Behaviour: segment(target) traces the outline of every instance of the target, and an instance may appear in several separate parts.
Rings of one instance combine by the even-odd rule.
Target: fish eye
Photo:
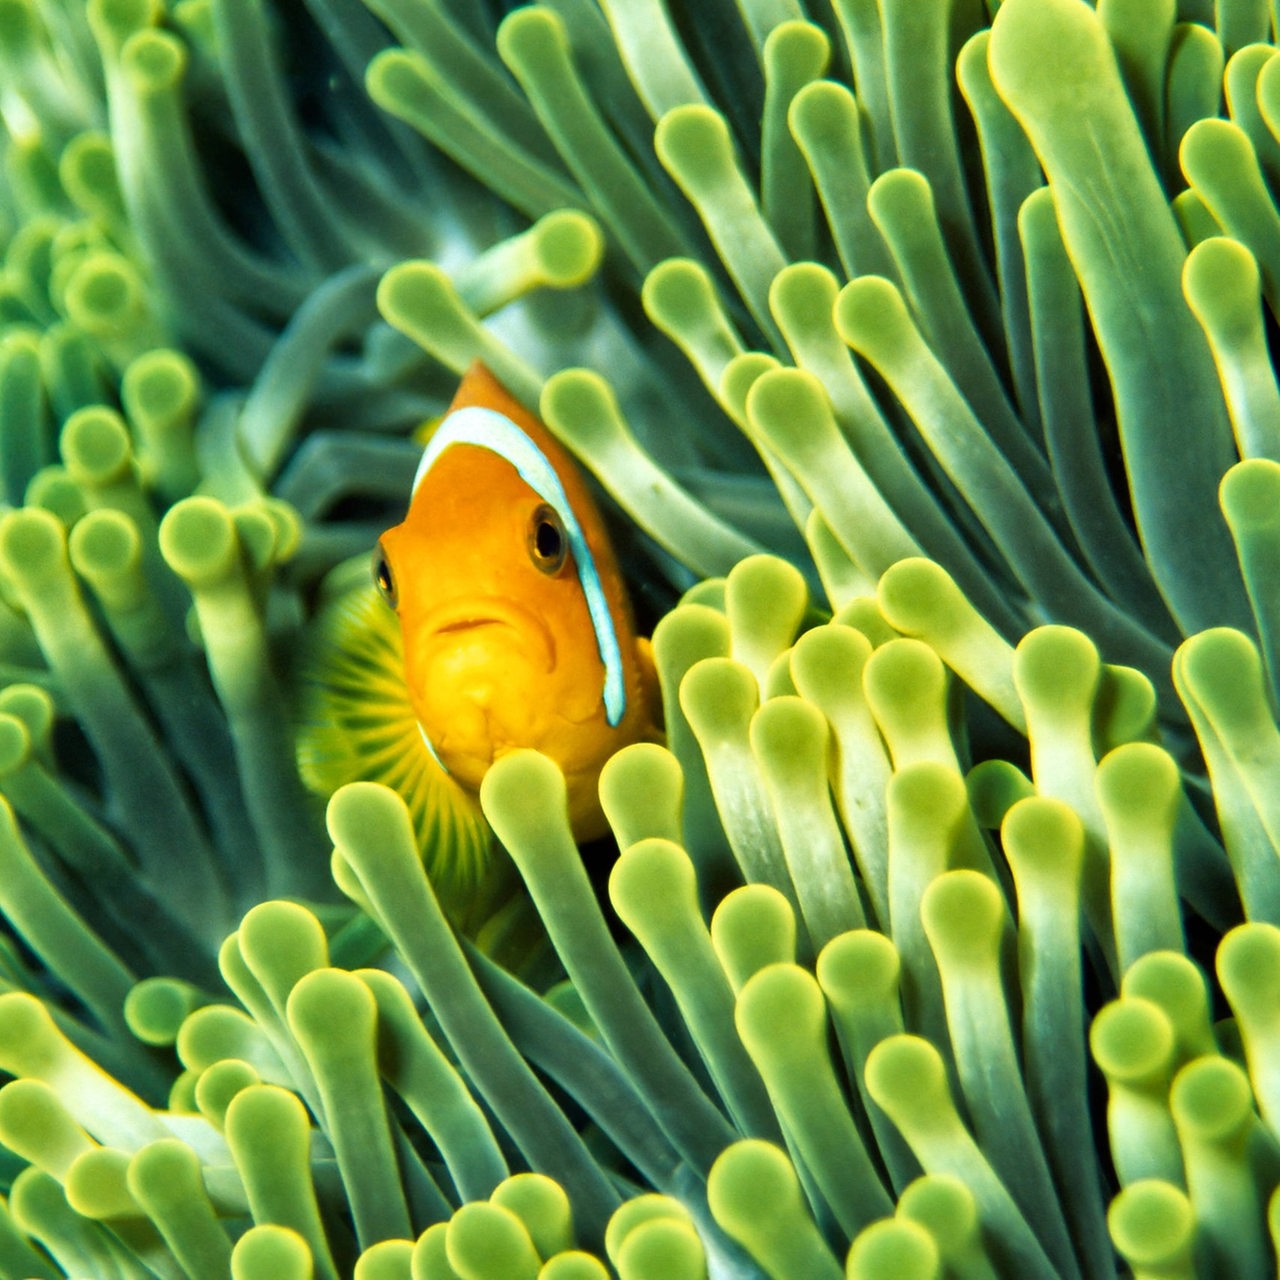
[[[383,599],[394,609],[398,604],[398,595],[394,576],[383,548],[379,545],[374,551],[372,561],[372,574],[374,583]]]
[[[568,554],[568,538],[562,521],[551,506],[544,504],[536,508],[531,518],[528,533],[528,549],[531,561],[542,572],[549,575],[557,573],[564,564]]]

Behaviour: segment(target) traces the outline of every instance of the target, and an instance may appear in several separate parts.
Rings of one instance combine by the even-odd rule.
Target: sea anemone
[[[1276,967],[1280,962],[1280,611],[1277,606],[1280,397],[1270,354],[1280,299],[1280,87],[1273,15],[1262,5],[1063,0],[675,5],[554,0],[513,10],[431,0],[2,0],[0,339],[0,1066],[0,1277],[634,1280],[1272,1275],[1280,1230]],[[426,423],[477,358],[574,451],[611,505],[633,593],[650,616],[667,734],[609,759],[599,785],[613,839],[577,848],[557,766],[526,749],[499,758],[475,797],[433,772],[398,685],[396,633],[367,580],[368,548],[402,512]]]

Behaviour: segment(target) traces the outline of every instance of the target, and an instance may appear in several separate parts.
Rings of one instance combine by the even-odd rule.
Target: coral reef
[[[1274,11],[1242,0],[1007,0],[995,2],[550,0],[513,10],[459,0],[0,0],[0,486],[0,1278],[564,1280],[1272,1276],[1280,1237],[1280,1086],[1275,1039],[1280,943],[1280,595],[1280,402],[1271,353],[1280,306],[1280,92]],[[474,797],[432,770],[397,682],[397,641],[368,581],[368,548],[401,513],[427,423],[479,358],[579,456],[615,509],[628,576],[653,629],[668,739],[615,754],[600,781],[612,842],[576,847],[556,766],[530,750],[503,756]]]

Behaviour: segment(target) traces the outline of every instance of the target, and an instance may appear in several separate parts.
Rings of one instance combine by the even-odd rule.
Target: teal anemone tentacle
[[[287,101],[264,6],[257,0],[230,5],[223,0],[211,1],[228,97],[249,162],[278,227],[297,256],[311,267],[331,271],[348,262],[352,244],[362,240],[361,228],[324,192],[310,168],[295,114]]]
[[[1267,770],[1265,762],[1275,757],[1280,738],[1270,707],[1263,663],[1253,642],[1244,634],[1220,627],[1191,638],[1175,654],[1174,677],[1206,759],[1219,825],[1247,919],[1280,920],[1276,894],[1280,887],[1274,855],[1277,836],[1277,815],[1269,787],[1262,782]]]
[[[160,610],[140,571],[140,535],[131,521],[119,511],[101,510],[84,515],[71,529],[68,552],[74,569],[91,586],[114,640],[201,799],[217,847],[224,860],[228,879],[234,881],[233,851],[245,848],[253,839],[233,765],[230,737],[214,696]]]
[[[945,367],[986,431],[1035,498],[1039,507],[1055,525],[1059,523],[1058,502],[1044,455],[1011,404],[1000,373],[984,347],[960,284],[948,259],[934,194],[925,178],[917,170],[903,168],[882,173],[872,184],[868,196],[868,209],[893,258],[902,284],[902,291],[930,348]]]
[[[1197,244],[1188,255],[1182,280],[1187,300],[1205,332],[1214,356],[1241,458],[1265,457],[1280,462],[1280,396],[1267,347],[1263,320],[1262,281],[1256,259],[1245,246],[1230,238],[1213,236]]]
[[[1226,63],[1225,74],[1221,79],[1228,114],[1247,134],[1270,186],[1280,175],[1280,144],[1272,134],[1263,118],[1258,99],[1258,78],[1262,69],[1275,54],[1275,47],[1267,43],[1254,43],[1236,51]],[[1212,113],[1200,111],[1196,119]]]
[[[870,928],[845,932],[826,946],[818,957],[815,972],[836,1029],[848,1073],[865,1110],[892,1188],[900,1195],[921,1168],[900,1135],[866,1089],[865,1064],[873,1048],[883,1040],[904,1030],[902,1009],[897,995],[901,966],[897,950],[885,935]]]
[[[1112,599],[1127,603],[1157,635],[1172,642],[1177,634],[1167,609],[1153,588],[1151,574],[1131,528],[1112,496],[1088,390],[1084,318],[1079,286],[1063,244],[1051,189],[1044,186],[1030,196],[1019,211],[1019,229],[1025,257],[1030,301],[1030,318],[1041,414],[1049,458],[1067,516],[1087,564]]]
[[[967,1280],[995,1280],[996,1271],[983,1244],[975,1199],[965,1184],[951,1174],[922,1175],[904,1189],[898,1203],[895,1218],[919,1224],[931,1235],[944,1267]]]
[[[781,839],[771,819],[770,805],[763,778],[750,749],[749,726],[759,704],[759,685],[749,668],[727,657],[709,656],[690,665],[679,685],[679,706],[700,749],[719,820],[741,876],[749,883],[768,884],[796,906],[796,896],[782,852]]]
[[[1181,143],[1187,132],[1198,120],[1221,113],[1224,87],[1229,97],[1231,91],[1224,83],[1224,64],[1226,56],[1221,43],[1205,25],[1196,21],[1175,23],[1165,78],[1165,101],[1164,173],[1167,188],[1173,190],[1182,185],[1183,178],[1177,162]],[[1259,116],[1258,127],[1265,134],[1266,128]]]
[[[509,14],[498,27],[497,46],[500,55],[520,83],[561,156],[590,201],[590,206],[636,269],[644,275],[660,261],[687,251],[681,232],[605,126],[576,73],[564,22],[551,8],[532,5]]]
[[[1182,1188],[1158,1179],[1145,1179],[1122,1189],[1113,1202],[1108,1214],[1108,1228],[1117,1252],[1138,1274],[1141,1268],[1150,1274],[1191,1278],[1198,1274],[1192,1257],[1197,1226],[1190,1201]]]
[[[1261,1280],[1270,1273],[1269,1243],[1263,1221],[1262,1190],[1250,1167],[1247,1151],[1260,1137],[1249,1079],[1242,1066],[1215,1053],[1194,1060],[1179,1071],[1171,1086],[1170,1105],[1184,1154],[1188,1192],[1196,1217],[1201,1251],[1210,1268],[1247,1280]]]
[[[1239,926],[1227,933],[1219,944],[1215,962],[1216,975],[1237,1023],[1244,1059],[1258,1111],[1273,1133],[1280,1114],[1280,1075],[1273,1055],[1280,1025],[1277,1021],[1273,994],[1268,980],[1280,948],[1280,929],[1269,923],[1251,922]]]
[[[655,628],[652,641],[656,669],[662,691],[663,718],[666,729],[668,747],[678,762],[684,782],[685,801],[681,817],[682,843],[710,884],[718,882],[733,860],[726,855],[725,842],[702,751],[678,695],[685,675],[703,657],[728,657],[730,642],[728,623],[723,611],[705,604],[687,603],[672,609]]]
[[[526,100],[517,92],[501,69],[496,54],[483,48],[446,8],[440,3],[412,3],[408,0],[368,0],[368,8],[387,24],[405,45],[425,58],[449,81],[457,96],[475,110],[483,113],[520,149],[553,166],[557,163],[555,151]]]
[[[714,1165],[708,1184],[708,1197],[715,1220],[770,1274],[792,1280],[840,1280],[841,1268],[811,1216],[796,1169],[781,1148],[758,1139],[747,1139],[729,1146]]]
[[[325,1127],[334,1147],[362,1248],[380,1240],[407,1236],[410,1225],[405,1183],[399,1170],[392,1132],[395,1124],[386,1104],[376,1066],[378,1007],[373,992],[356,976],[342,970],[323,968],[311,971],[295,984],[287,1000],[288,1024],[313,1073],[325,1112]]]
[[[1049,177],[1066,246],[1079,277],[1113,386],[1136,523],[1156,583],[1183,629],[1248,621],[1243,591],[1216,569],[1228,556],[1225,531],[1214,517],[1214,488],[1233,459],[1225,410],[1205,343],[1181,299],[1180,276],[1185,252],[1123,88],[1106,34],[1092,9],[1077,0],[1012,0],[1001,7],[993,23],[989,57],[994,84],[1027,132]],[[1039,70],[1050,58],[1059,73],[1044,77]]]
[[[547,380],[540,399],[541,414],[553,431],[595,470],[617,501],[653,538],[701,575],[712,576],[725,572],[741,558],[762,551],[760,546],[701,506],[640,447],[622,415],[613,390],[604,378],[586,369],[566,369]]]
[[[1180,150],[1180,161],[1187,180],[1228,235],[1246,245],[1258,263],[1262,276],[1263,292],[1273,313],[1280,309],[1280,213],[1274,207],[1250,140],[1241,128],[1231,121],[1208,118],[1197,121],[1185,134]],[[1280,86],[1280,81],[1271,76],[1270,83]]]
[[[307,812],[288,734],[289,728],[281,690],[274,676],[263,611],[256,597],[251,572],[267,566],[252,563],[253,548],[245,541],[246,525],[237,523],[229,509],[211,498],[193,497],[171,507],[160,527],[160,547],[167,561],[191,589],[212,680],[228,719],[245,801],[261,849],[263,882],[280,893],[296,886],[309,893],[319,890],[324,869],[308,852],[315,835],[299,817]]]
[[[529,408],[536,408],[543,383],[540,373],[484,326],[443,268],[432,262],[411,260],[397,264],[380,279],[376,296],[378,308],[388,322],[461,377],[475,360],[480,359],[510,393]]]
[[[863,906],[828,787],[828,751],[830,736],[824,715],[800,697],[783,696],[767,699],[751,719],[750,734],[751,749],[759,765],[770,799],[784,854],[814,954],[818,953],[831,939],[847,929],[865,925]]]
[[[571,979],[610,1050],[627,1063],[629,1073],[667,1136],[696,1171],[704,1175],[718,1151],[732,1139],[732,1128],[674,1052],[628,974],[599,913],[569,831],[563,777],[552,760],[527,749],[503,756],[487,773],[481,787],[481,803],[490,822],[517,865]]]
[[[848,278],[867,273],[885,274],[890,268],[890,261],[866,210],[866,195],[871,181],[868,160],[862,139],[860,104],[865,104],[865,85],[860,78],[861,100],[845,85],[833,80],[820,80],[809,83],[793,97],[788,114],[789,127],[807,162],[841,264]]]
[[[195,419],[204,390],[201,378],[190,357],[172,349],[158,348],[142,353],[123,370],[120,385],[120,401],[134,439],[134,448],[144,485],[167,502],[174,502],[194,489],[199,480],[195,443]]]
[[[689,61],[662,0],[604,0],[601,4],[630,79],[654,121],[676,106],[706,102],[706,93]]]
[[[669,985],[705,1064],[740,1132],[776,1141],[781,1135],[756,1071],[749,1062],[733,1027],[733,993],[729,979],[720,966],[709,931],[698,913],[694,868],[687,854],[674,842],[653,838],[634,843],[623,852],[610,877],[610,900]]]
[[[1109,834],[1112,912],[1120,971],[1125,972],[1145,954],[1160,951],[1182,952],[1186,946],[1180,913],[1174,863],[1174,828],[1185,799],[1177,764],[1165,750],[1151,743],[1134,742],[1118,746],[1100,760],[1094,786]]]
[[[1029,287],[1019,246],[1018,221],[1020,205],[1042,182],[1038,163],[1021,129],[996,92],[990,76],[988,57],[989,32],[981,31],[970,38],[961,49],[956,62],[957,79],[975,122],[981,152],[994,241],[996,282],[1000,295],[1004,338],[1018,413],[1032,437],[1043,437],[1030,339]]]
[[[724,372],[734,358],[744,352],[743,341],[723,306],[715,281],[704,264],[692,258],[673,258],[660,263],[646,276],[641,293],[641,302],[648,317],[656,327],[678,344],[712,395],[718,394]]]
[[[1078,816],[1064,802],[1030,794],[1012,804],[1002,821],[1002,836],[1017,890],[1018,928],[1018,964],[1023,1000],[1021,1035],[1028,1095],[1085,1273],[1107,1275],[1108,1246],[1102,1190],[1092,1172],[1095,1161],[1093,1126],[1087,1099],[1084,1000],[1078,909],[1062,910],[1065,904],[1078,904],[1084,852],[1084,832]]]
[[[893,167],[898,161],[898,151],[893,126],[887,77],[882,14],[876,0],[834,0],[833,7],[847,49],[862,110],[868,122],[863,129],[868,146],[868,166],[877,171]]]
[[[121,187],[133,226],[153,268],[171,320],[185,341],[220,368],[250,374],[264,356],[268,339],[265,327],[238,308],[249,299],[268,298],[277,304],[301,297],[301,282],[295,273],[261,260],[233,237],[212,206],[199,174],[187,123],[178,101],[178,88],[187,63],[182,45],[166,34],[143,28],[125,41],[126,27],[115,32],[105,26],[99,37],[104,45]],[[192,325],[181,303],[189,299],[194,287],[202,296],[200,325]],[[192,227],[200,229],[204,254],[192,253]]]
[[[0,549],[7,578],[17,590],[44,650],[68,693],[98,755],[107,781],[113,815],[132,839],[143,866],[157,883],[170,882],[175,912],[193,925],[210,924],[210,905],[222,902],[222,888],[215,878],[208,843],[174,770],[156,745],[154,731],[124,683],[89,614],[68,562],[64,531],[52,516],[34,509],[8,513],[0,526]],[[172,881],[175,858],[191,865],[180,886]]]
[[[952,2],[921,6],[906,0],[883,0],[880,6],[883,26],[886,79],[899,164],[921,171],[935,195],[941,228],[979,329],[990,352],[999,352],[1002,337],[998,302],[967,194],[951,94],[953,75],[950,49]]]
[[[654,142],[661,162],[696,209],[715,248],[757,325],[775,349],[782,350],[782,344],[767,307],[768,284],[787,262],[774,234],[763,218],[736,155],[733,137],[724,116],[708,106],[690,105],[673,108],[659,121]]]
[[[587,1233],[598,1234],[620,1198],[571,1125],[518,1054],[482,994],[421,869],[409,814],[401,798],[373,783],[353,783],[337,792],[329,807],[330,830],[336,845],[357,875],[386,930],[409,965],[467,1074],[534,1168],[556,1177],[571,1195]]]
[[[1176,1066],[1176,1043],[1171,1023],[1158,1005],[1137,996],[1122,996],[1103,1006],[1092,1020],[1088,1041],[1093,1059],[1106,1078],[1108,1087],[1107,1126],[1109,1143],[1118,1181],[1124,1187],[1147,1178],[1161,1178],[1182,1186],[1184,1177],[1182,1157],[1168,1103],[1170,1081]]]
[[[1280,526],[1277,522],[1277,501],[1280,497],[1280,463],[1265,458],[1240,462],[1224,475],[1220,491],[1222,509],[1236,545],[1237,555],[1254,614],[1271,692],[1272,705],[1280,708],[1280,604],[1270,587],[1280,570]]]
[[[890,1199],[841,1092],[835,1065],[826,1046],[828,1023],[826,1004],[816,978],[798,965],[778,964],[759,970],[739,991],[734,1016],[739,1035],[759,1071],[791,1145],[842,1232],[850,1238],[890,1207]]]
[[[1158,163],[1165,132],[1166,78],[1177,8],[1173,0],[1133,3],[1129,0],[1107,0],[1099,9],[1099,16],[1114,48],[1122,80],[1154,160]]]
[[[242,1089],[229,1101],[225,1116],[225,1135],[256,1222],[277,1224],[277,1229],[286,1229],[306,1243],[317,1280],[337,1280],[338,1273],[328,1246],[315,1189],[310,1160],[312,1131],[306,1109],[294,1094],[277,1086],[258,1084]]]
[[[0,339],[0,408],[6,424],[6,446],[0,459],[0,471],[3,475],[3,490],[6,500],[17,505],[33,477],[41,468],[54,460],[46,423],[46,395],[41,376],[38,345],[33,333],[16,330],[4,334]]]
[[[390,48],[375,56],[365,72],[366,87],[374,103],[422,133],[435,147],[477,176],[494,192],[531,218],[565,207],[582,208],[585,198],[579,189],[563,175],[560,167],[543,160],[529,150],[520,148],[499,125],[476,112],[467,101],[457,101],[439,63],[414,50]]]
[[[188,593],[162,559],[157,539],[157,522],[149,496],[143,489],[130,432],[121,415],[103,405],[90,405],[76,410],[65,419],[59,438],[59,450],[70,477],[79,487],[90,512],[115,511],[125,516],[139,533],[138,565],[161,610],[161,634],[179,634],[190,602]]]
[[[667,1137],[653,1125],[648,1108],[626,1074],[604,1049],[568,1018],[470,944],[465,948],[478,982],[520,1052],[579,1101],[623,1154],[639,1168],[656,1188],[671,1187],[680,1159]]]
[[[802,88],[825,75],[830,58],[830,40],[821,27],[809,22],[783,21],[768,34],[763,47],[765,94],[762,112],[761,171],[761,209],[767,223],[772,227],[787,257],[796,260],[813,258],[816,248],[815,200],[805,160],[787,127],[790,107]]]
[[[378,315],[373,299],[381,271],[359,263],[335,274],[313,291],[294,313],[262,366],[241,409],[238,436],[246,461],[267,485],[274,478],[298,430],[300,420],[327,365],[332,363],[332,347],[362,332]]]
[[[949,1087],[944,1059],[931,1042],[915,1035],[896,1035],[883,1040],[871,1053],[866,1067],[867,1090],[900,1130],[927,1173],[956,1175],[969,1186],[978,1205],[985,1230],[990,1233],[992,1254],[1019,1275],[1047,1280],[1060,1276],[1028,1224],[959,1117]]]
[[[1055,602],[1115,648],[1115,657],[1130,661],[1159,681],[1167,668],[1169,651],[1138,622],[1100,594],[1059,541],[1048,518],[1037,507],[1022,480],[992,442],[911,319],[901,294],[888,280],[866,276],[842,289],[837,305],[837,324],[845,340],[874,364],[906,404],[929,447],[964,492],[1016,578],[1033,598]]]
[[[438,1146],[457,1191],[463,1200],[478,1199],[492,1192],[509,1171],[489,1124],[458,1074],[425,1028],[403,984],[382,970],[361,970],[356,975],[373,993],[377,1007],[379,1066],[384,1077],[402,1097]]]
[[[123,1030],[123,1001],[136,978],[78,914],[63,899],[38,866],[19,831],[10,804],[0,800],[0,857],[4,865],[3,905],[5,914],[37,954],[58,972],[105,1029]]]
[[[970,870],[947,871],[930,884],[920,904],[923,923],[941,975],[947,1018],[961,1086],[977,1139],[1063,1276],[1080,1276],[1071,1236],[1058,1199],[1021,1076],[1000,975],[1000,948],[1010,916],[999,889],[990,879]]]
[[[844,827],[874,922],[887,932],[889,920],[886,790],[892,767],[864,692],[862,674],[872,651],[870,643],[857,628],[834,623],[805,632],[791,652],[791,673],[800,693],[828,719],[835,741],[837,761],[833,787]]]
[[[920,547],[873,483],[855,453],[843,442],[824,389],[814,375],[800,370],[784,368],[764,372],[754,383],[746,399],[747,420],[797,478],[853,560],[875,579],[897,559],[919,554]]]

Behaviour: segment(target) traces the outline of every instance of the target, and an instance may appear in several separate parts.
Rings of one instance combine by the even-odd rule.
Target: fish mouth
[[[495,627],[505,628],[513,632],[524,642],[522,648],[527,656],[540,658],[546,671],[554,670],[556,655],[554,637],[543,619],[533,612],[509,600],[496,597],[472,597],[436,607],[426,614],[422,622],[423,633],[428,642],[449,640],[472,632]]]

